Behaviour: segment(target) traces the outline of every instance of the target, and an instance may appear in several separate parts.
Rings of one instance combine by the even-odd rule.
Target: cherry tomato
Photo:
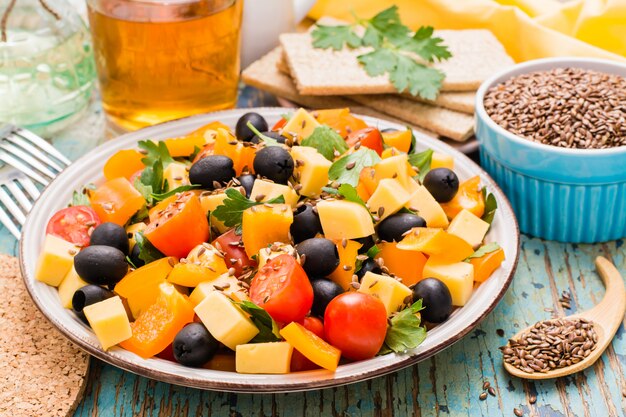
[[[335,297],[328,305],[325,312],[324,321],[325,339],[332,345],[341,350],[342,356],[354,360],[362,360],[374,357],[382,346],[385,339],[387,328],[387,316],[384,304],[377,298],[371,295],[357,292],[348,292]]]
[[[281,129],[286,125],[287,121],[287,119],[283,117],[281,117],[274,125],[271,129],[271,131],[277,131]]]
[[[214,145],[215,147],[215,142],[211,142],[203,147],[194,158],[193,163],[194,163],[207,156],[212,155],[213,155]]]
[[[241,243],[241,237],[235,233],[235,229],[231,229],[220,236],[213,241],[213,245],[218,244],[219,248],[225,255],[224,259],[228,268],[235,268],[235,276],[239,276],[248,270],[255,267],[257,265],[256,261],[248,257],[244,248]]]
[[[89,245],[91,231],[101,223],[99,217],[91,207],[85,206],[75,206],[62,209],[55,213],[49,221],[46,228],[46,234],[51,234],[82,247]]]
[[[253,302],[264,309],[278,322],[286,323],[302,320],[310,310],[313,302],[313,290],[308,278],[302,267],[291,255],[283,254],[267,262],[257,273],[252,280],[250,290],[250,297]]]
[[[177,362],[174,356],[173,351],[172,343],[170,343],[165,349],[156,355],[159,358],[167,360],[173,362]]]
[[[290,367],[290,372],[296,372],[317,369],[321,368],[297,350],[294,349],[292,356]],[[324,339],[324,327],[322,321],[315,317],[308,316],[303,319],[301,324],[308,330],[312,332],[320,338]]]
[[[383,139],[381,133],[377,128],[371,127],[366,127],[368,128],[358,130],[349,134],[346,140],[348,146],[353,147],[358,141],[363,146],[373,150],[380,156],[383,151]]]
[[[166,256],[185,257],[193,248],[209,239],[209,227],[206,215],[202,209],[199,199],[195,193],[188,191],[179,196],[151,219],[144,233],[145,237],[160,251]]]

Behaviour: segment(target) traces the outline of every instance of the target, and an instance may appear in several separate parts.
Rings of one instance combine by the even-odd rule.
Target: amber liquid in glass
[[[191,0],[184,2],[157,3],[128,0],[89,0],[89,17],[104,109],[114,123],[131,130],[173,119],[209,111],[231,108],[236,105],[239,70],[239,40],[242,6],[242,0]]]

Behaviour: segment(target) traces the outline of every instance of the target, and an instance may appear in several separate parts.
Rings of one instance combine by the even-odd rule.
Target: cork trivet
[[[90,357],[66,339],[46,320],[33,303],[24,286],[17,259],[6,255],[0,255],[0,416],[23,417],[43,416],[48,417],[64,417],[72,414],[83,396]]]

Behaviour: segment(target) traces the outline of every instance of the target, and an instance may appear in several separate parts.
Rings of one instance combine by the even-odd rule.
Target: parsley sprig
[[[378,354],[382,355],[394,352],[403,352],[410,349],[413,349],[420,345],[426,338],[426,329],[421,324],[421,320],[416,314],[423,309],[422,304],[422,300],[418,300],[409,307],[395,314],[390,320],[390,325],[387,330],[384,344]]]
[[[341,154],[348,150],[348,146],[343,138],[334,130],[328,126],[323,125],[315,128],[313,132],[301,142],[301,146],[306,146],[314,148],[327,159],[330,161],[334,161],[335,157],[335,150]]]
[[[243,214],[244,211],[249,208],[261,204],[273,204],[284,203],[285,199],[282,195],[264,202],[257,202],[244,197],[237,189],[232,188],[225,190],[226,197],[221,205],[217,206],[212,213],[215,218],[223,222],[226,227],[236,227],[236,233],[241,235],[241,226]]]
[[[372,51],[359,55],[357,58],[368,74],[374,76],[388,74],[391,82],[399,92],[407,91],[413,95],[432,100],[437,97],[445,75],[439,70],[428,66],[417,60],[416,56],[429,63],[450,58],[451,54],[441,38],[433,36],[433,28],[422,26],[413,34],[407,26],[402,24],[398,11],[398,7],[394,5],[386,9],[369,19],[356,18],[355,22],[348,25],[332,26],[318,25],[312,33],[314,48],[341,50],[345,46],[350,48],[371,47]],[[361,37],[356,30],[359,26],[366,29]]]
[[[279,331],[280,330],[277,324],[267,312],[267,311],[253,303],[248,301],[243,301],[234,303],[237,305],[244,311],[249,314],[252,321],[259,330],[259,332],[249,343],[257,343],[274,342],[282,340]]]
[[[349,184],[355,187],[358,185],[360,174],[363,168],[372,166],[381,161],[381,159],[375,151],[364,147],[351,154],[344,156],[333,163],[329,169],[329,179],[340,184]]]
[[[483,186],[482,192],[485,204],[484,213],[482,217],[482,220],[490,224],[491,224],[493,220],[498,206],[497,201],[494,195],[488,192],[487,188]]]

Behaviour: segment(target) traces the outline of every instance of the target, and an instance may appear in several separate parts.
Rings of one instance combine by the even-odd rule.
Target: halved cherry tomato
[[[284,117],[281,117],[274,125],[271,129],[273,131],[277,131],[283,128],[286,124],[288,120]]]
[[[160,251],[167,256],[185,257],[193,248],[209,239],[209,227],[207,218],[201,207],[199,199],[194,192],[185,192],[161,211],[151,220],[144,232],[145,237]]]
[[[367,124],[362,120],[352,115],[349,108],[342,108],[338,109],[315,110],[312,114],[320,124],[329,126],[340,134],[344,138],[351,133],[367,128]]]
[[[320,367],[307,358],[298,350],[294,349],[292,356],[290,368],[290,372],[296,372],[317,369]],[[324,340],[324,329],[322,321],[315,317],[308,316],[303,319],[301,325],[308,330],[320,338]]]
[[[203,147],[200,152],[196,155],[193,161],[193,163],[194,163],[207,156],[213,155],[214,145],[215,147],[215,142],[211,142]]]
[[[187,324],[193,321],[194,313],[193,306],[186,297],[179,293],[174,286],[168,283],[162,283],[159,287],[160,294],[156,302],[147,309],[131,324],[132,337],[119,344],[124,348],[144,358],[149,358],[163,351],[168,345],[172,343],[177,333]]]
[[[367,127],[367,128],[356,131],[349,134],[346,140],[348,146],[353,147],[356,143],[360,142],[362,147],[363,146],[373,150],[380,156],[383,151],[383,141],[381,133],[377,128],[371,127]]]
[[[453,199],[446,203],[441,203],[441,206],[446,214],[450,219],[454,218],[458,213],[464,209],[468,210],[479,218],[483,216],[485,207],[484,200],[480,185],[480,176],[475,176],[461,183],[457,193]]]
[[[108,159],[103,169],[105,178],[111,180],[120,177],[130,179],[133,174],[139,170],[143,170],[144,166],[142,160],[145,156],[136,150],[132,149],[122,150],[117,152]]]
[[[46,229],[46,234],[51,234],[71,243],[84,247],[89,245],[91,231],[101,223],[100,219],[94,210],[87,206],[75,206],[62,209],[55,213],[48,222]]]
[[[103,184],[95,190],[89,192],[89,197],[92,207],[102,222],[112,222],[123,226],[139,210],[144,206],[145,202],[144,198],[126,178],[118,177]]]
[[[344,357],[354,360],[362,360],[374,357],[380,349],[385,339],[387,328],[387,316],[384,304],[377,298],[368,294],[357,292],[347,292],[336,297],[328,304],[324,317],[324,327],[326,339],[330,344],[340,349]]]
[[[235,229],[231,229],[215,239],[212,244],[225,254],[224,259],[228,268],[235,268],[235,276],[239,276],[256,266],[257,262],[248,257],[241,241],[241,237],[235,233]]]
[[[172,343],[170,343],[163,351],[159,352],[156,356],[159,358],[173,362],[177,362],[174,356]]]
[[[288,254],[283,254],[267,262],[257,273],[252,280],[250,290],[250,296],[253,302],[264,309],[278,322],[285,323],[302,320],[310,310],[313,302],[313,289],[305,272],[295,258]]]

